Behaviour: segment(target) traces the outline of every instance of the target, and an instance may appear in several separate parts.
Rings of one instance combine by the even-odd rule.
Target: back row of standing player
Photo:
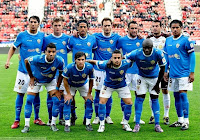
[[[111,58],[112,52],[116,49],[122,49],[124,55],[131,52],[131,51],[142,47],[142,42],[145,40],[138,35],[138,27],[137,23],[133,21],[128,24],[128,35],[122,38],[117,34],[112,33],[112,21],[108,18],[103,18],[102,25],[103,33],[95,33],[94,36],[87,34],[88,28],[88,23],[84,20],[80,20],[77,25],[79,37],[70,37],[62,33],[63,25],[63,20],[59,18],[55,18],[52,24],[54,33],[44,38],[44,33],[37,31],[40,22],[38,17],[32,16],[29,20],[29,30],[19,34],[15,42],[13,47],[9,50],[8,57],[5,67],[8,68],[10,60],[16,48],[20,47],[20,53],[21,59],[19,63],[18,73],[14,90],[18,93],[16,100],[16,119],[11,128],[17,128],[19,125],[21,108],[23,104],[23,99],[24,93],[26,93],[29,82],[29,78],[24,63],[25,58],[38,54],[51,42],[55,44],[57,48],[57,54],[61,56],[67,65],[67,48],[73,52],[73,59],[76,52],[80,51],[85,52],[87,59],[92,59],[92,52],[94,52],[94,60],[107,60]],[[167,53],[173,53],[168,56],[170,66],[174,64],[174,59],[180,62],[177,62],[181,64],[190,60],[193,65],[195,63],[193,44],[189,42],[187,37],[185,37],[181,34],[182,28],[182,23],[175,19],[170,25],[173,36],[168,38],[166,43],[167,35],[161,34],[161,25],[160,21],[156,21],[152,22],[152,36],[148,36],[153,42],[154,47],[163,50],[164,46],[168,43],[168,46],[165,47]],[[175,104],[178,116],[178,121],[169,126],[175,127],[180,126],[185,122],[182,128],[187,129],[189,125],[188,116],[188,102],[186,93],[188,88],[187,86],[182,87],[180,82],[186,82],[186,80],[178,79],[178,81],[174,80],[175,84],[178,84],[180,89],[174,89]],[[96,117],[92,124],[99,124],[98,110],[100,89],[102,87],[105,76],[105,72],[95,67],[94,74],[95,75],[94,88],[96,89],[94,102]],[[169,125],[169,117],[170,97],[167,88],[167,83],[162,82],[161,86],[163,90],[164,116],[164,123]],[[130,89],[136,91],[136,82],[138,71],[134,62],[134,66],[127,71],[126,77],[126,81]],[[34,100],[35,118],[34,124],[45,125],[39,118],[39,109],[40,103],[38,93]],[[180,72],[183,69],[187,69],[185,65],[180,67],[175,67],[170,74],[172,78],[180,78],[183,77]],[[112,102],[112,96],[106,104],[106,122],[111,124],[113,123],[109,115],[111,110]],[[194,67],[192,67],[190,75],[188,75],[188,70],[184,71],[184,77],[190,77],[191,83],[194,79]],[[47,98],[49,116],[50,122],[52,115],[52,101],[49,96],[49,101]],[[74,111],[75,105],[72,105],[72,122],[75,122],[76,116]],[[179,51],[170,52],[171,50],[171,46],[181,50]],[[154,123],[154,117],[152,116],[149,123]],[[124,110],[124,103],[121,101],[122,111]],[[61,110],[60,120],[62,120],[62,107]],[[170,82],[170,88],[172,84],[173,79]],[[150,99],[150,106],[153,103]],[[183,108],[186,110],[183,115]],[[60,90],[64,90],[62,86],[61,86]],[[139,123],[144,123],[141,119]],[[136,119],[136,124],[138,123],[138,119]],[[182,44],[181,40],[185,40]],[[123,119],[121,123],[123,124]]]

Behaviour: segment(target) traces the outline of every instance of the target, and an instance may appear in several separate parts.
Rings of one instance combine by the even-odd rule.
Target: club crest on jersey
[[[81,75],[83,76],[81,77],[86,78],[86,74],[85,73]]]
[[[90,47],[91,45],[91,43],[89,42],[87,42],[87,46]]]
[[[38,54],[40,51],[40,50],[41,49],[37,48],[35,49]]]
[[[154,63],[155,65],[155,61],[153,60],[149,62],[153,65]]]
[[[109,41],[111,45],[112,44],[113,44],[114,41],[112,39]]]
[[[166,63],[166,61],[164,57],[162,60],[163,63]]]
[[[141,45],[139,44],[141,43],[137,42],[136,45],[138,47]]]
[[[107,48],[107,51],[110,52],[111,50],[111,48]]]
[[[176,46],[176,48],[179,48],[180,44],[177,43]]]
[[[64,54],[64,52],[65,52],[63,48],[62,50],[61,48],[60,53]]]
[[[51,70],[54,71],[56,70],[56,67],[52,66],[54,67],[51,67]]]
[[[37,39],[37,43],[40,44],[41,42],[41,40],[39,39]]]
[[[62,43],[65,47],[66,44],[66,41],[62,41]]]
[[[164,47],[161,45],[159,45],[159,49],[162,49]]]
[[[121,76],[124,72],[124,70],[121,70],[120,72]]]
[[[88,57],[88,53],[85,53],[86,57]]]
[[[194,44],[192,43],[190,43],[190,47],[193,48],[194,48]]]
[[[68,69],[66,68],[63,70],[65,74],[66,72],[67,74]]]
[[[53,77],[53,74],[49,74],[48,77],[51,78]]]

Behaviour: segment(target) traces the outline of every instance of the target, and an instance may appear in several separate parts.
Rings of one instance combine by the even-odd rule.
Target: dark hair
[[[54,19],[53,17],[52,25],[56,22],[61,22],[59,21],[64,22],[64,19],[61,17],[55,17]]]
[[[182,22],[179,20],[173,20],[170,24],[170,29],[173,23],[174,24],[179,24],[181,28],[183,26]]]
[[[161,28],[162,24],[160,20],[153,20],[153,22],[161,24],[160,25]]]
[[[119,50],[114,50],[112,54],[121,54],[122,55],[121,51]]]
[[[40,18],[37,16],[31,16],[29,19],[29,23],[31,19],[36,19],[39,24],[40,22]]]
[[[83,52],[77,52],[75,55],[75,60],[83,56],[85,56],[85,60],[86,58],[86,54]]]
[[[47,48],[55,48],[56,50],[56,45],[53,43],[49,43],[46,48],[45,50],[47,50]]]
[[[137,22],[136,21],[132,21],[128,23],[128,28],[130,28],[130,25],[133,24],[137,24]]]
[[[89,27],[87,20],[80,20],[77,22],[77,26],[79,26],[80,23],[86,23],[87,27]]]
[[[106,17],[102,19],[104,20],[101,21],[101,23],[103,27],[103,22],[106,21],[110,21],[112,26],[112,20],[110,18]]]

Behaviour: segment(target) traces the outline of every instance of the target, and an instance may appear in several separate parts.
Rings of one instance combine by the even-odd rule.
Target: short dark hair
[[[120,50],[114,50],[112,54],[121,54],[122,57],[122,54]]]
[[[52,25],[56,22],[64,22],[64,19],[61,17],[55,17],[54,19],[53,17]]]
[[[130,25],[133,24],[137,24],[137,22],[136,21],[132,21],[128,23],[128,28],[130,28]]]
[[[56,50],[56,45],[53,43],[49,43],[46,48],[45,50],[46,52],[47,48],[55,48]]]
[[[86,23],[87,27],[89,27],[88,21],[86,20],[80,20],[77,22],[77,26],[79,26],[80,23]]]
[[[85,56],[85,60],[86,58],[86,54],[83,52],[77,52],[75,55],[75,60],[83,56]]]
[[[162,24],[160,20],[153,20],[153,22],[161,24],[160,25],[161,28]]]
[[[35,16],[31,16],[29,19],[29,23],[31,19],[36,19],[39,24],[40,22],[40,18],[39,17],[34,15]]]
[[[103,22],[106,21],[110,21],[112,26],[112,20],[110,18],[106,17],[102,19],[104,20],[101,21],[101,23],[103,27]]]
[[[179,20],[173,20],[170,24],[170,29],[173,23],[174,24],[179,24],[181,28],[183,26],[182,22]]]

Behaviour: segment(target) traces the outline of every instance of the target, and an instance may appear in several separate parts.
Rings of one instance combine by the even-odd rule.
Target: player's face
[[[47,57],[46,57],[48,62],[52,62],[54,60],[56,53],[56,48],[50,48],[48,47],[46,51],[45,52],[45,53]]]
[[[122,59],[122,55],[120,54],[116,54],[118,53],[114,54],[116,53],[112,54],[112,61],[114,66],[116,67],[120,66]]]
[[[173,37],[179,37],[180,36],[182,31],[182,27],[179,27],[181,26],[177,23],[173,23],[171,26],[171,30],[173,35],[175,36]]]
[[[102,27],[102,28],[104,35],[109,36],[110,34],[112,29],[112,25],[110,21],[108,20],[109,21],[104,21]]]
[[[55,35],[61,35],[63,28],[63,24],[60,20],[59,22],[54,22],[53,25],[53,31]]]
[[[84,67],[85,61],[86,61],[85,56],[80,56],[82,57],[77,58],[75,61],[77,65],[78,68],[82,69]]]
[[[152,51],[153,46],[143,45],[143,51],[145,55],[150,55]]]
[[[130,27],[128,29],[129,36],[133,37],[133,38],[137,36],[138,32],[138,28],[137,24],[130,24]]]
[[[36,32],[39,26],[39,24],[37,20],[33,18],[31,18],[29,22],[29,30],[31,33]]]
[[[155,35],[156,36],[161,34],[161,30],[160,23],[158,22],[153,22],[152,25],[152,31],[153,35]]]
[[[85,37],[87,33],[88,30],[87,25],[86,23],[80,23],[78,27],[78,31],[80,36],[83,37]]]

